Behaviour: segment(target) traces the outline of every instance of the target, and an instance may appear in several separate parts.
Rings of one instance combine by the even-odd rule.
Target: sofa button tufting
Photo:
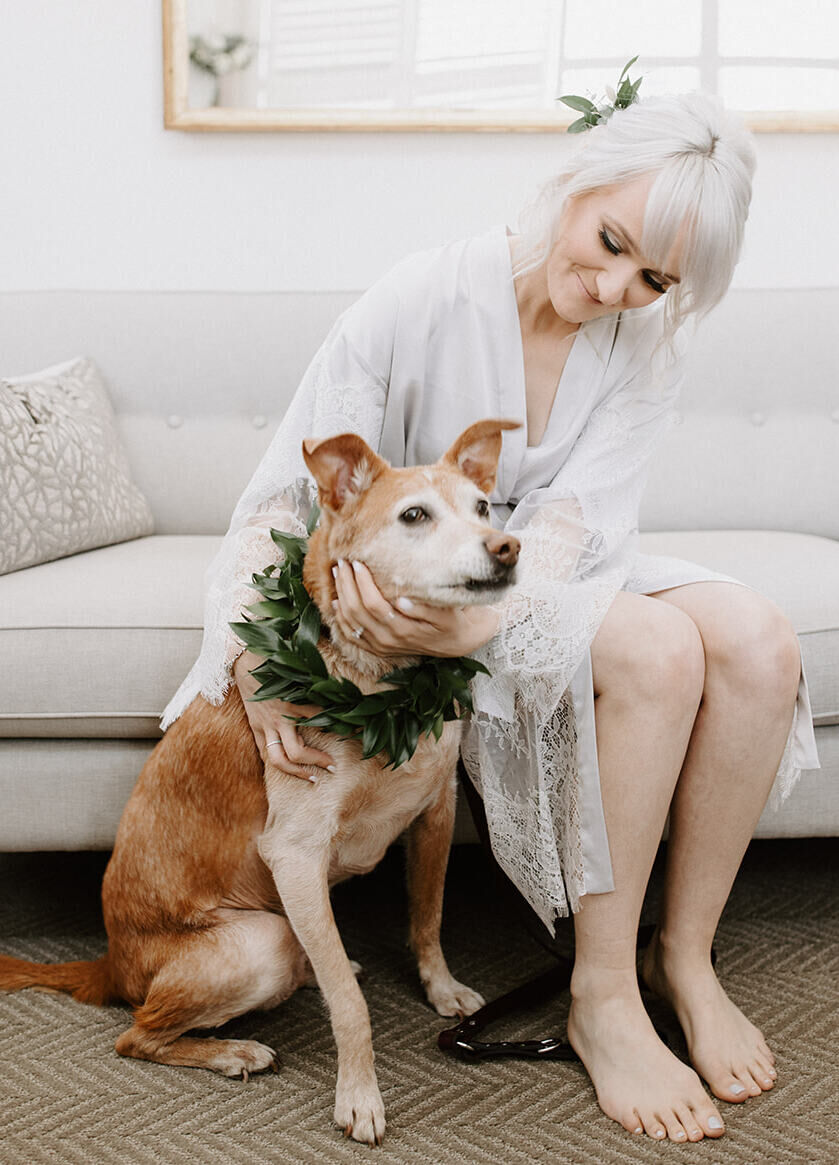
[[[183,422],[183,417],[176,414],[172,414],[167,417],[166,422],[168,426],[173,429],[176,429],[182,426]]]
[[[265,428],[268,422],[268,418],[265,415],[260,414],[253,416],[252,421],[253,427],[258,430]]]
[[[757,426],[761,426],[765,423],[766,419],[765,413],[757,412],[753,412],[751,415],[751,421],[753,425]]]

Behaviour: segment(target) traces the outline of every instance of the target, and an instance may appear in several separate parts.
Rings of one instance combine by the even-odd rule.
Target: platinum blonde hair
[[[702,317],[718,303],[728,289],[740,253],[750,201],[755,155],[751,134],[714,99],[700,93],[650,98],[614,113],[608,122],[585,132],[582,146],[521,217],[522,243],[514,274],[521,275],[542,265],[559,235],[565,200],[651,174],[655,176],[647,203],[640,249],[652,268],[660,271],[684,223],[685,233],[679,284],[672,285],[665,294],[665,339],[671,341],[687,316]]]

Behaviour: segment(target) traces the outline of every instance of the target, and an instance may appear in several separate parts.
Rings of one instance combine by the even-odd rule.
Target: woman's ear
[[[318,485],[321,504],[335,511],[339,510],[349,502],[358,498],[387,467],[387,463],[374,452],[361,437],[353,433],[347,433],[320,440],[308,438],[302,442],[303,459]]]
[[[516,421],[491,419],[476,422],[464,431],[440,460],[440,464],[453,466],[472,480],[484,493],[489,493],[494,486],[497,472],[497,465],[501,450],[503,431],[521,428],[521,423]]]

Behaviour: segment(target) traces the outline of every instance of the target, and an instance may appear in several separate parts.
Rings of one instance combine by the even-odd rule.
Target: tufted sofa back
[[[222,533],[238,496],[269,441],[308,362],[339,312],[356,297],[351,293],[217,293],[27,292],[0,294],[0,375],[23,374],[82,354],[94,357],[106,376],[136,481],[151,503],[158,533]],[[839,363],[833,338],[839,290],[734,291],[699,331],[684,393],[682,424],[670,433],[655,462],[642,512],[642,528],[649,530],[767,528],[814,533],[839,538]]]

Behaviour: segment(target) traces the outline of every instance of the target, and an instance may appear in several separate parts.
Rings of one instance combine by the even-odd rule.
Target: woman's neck
[[[570,323],[558,315],[550,299],[545,264],[514,278],[514,288],[522,334],[535,339],[559,342],[574,334],[579,328],[579,323]],[[515,264],[518,238],[513,236],[508,239],[511,252],[511,261]]]

